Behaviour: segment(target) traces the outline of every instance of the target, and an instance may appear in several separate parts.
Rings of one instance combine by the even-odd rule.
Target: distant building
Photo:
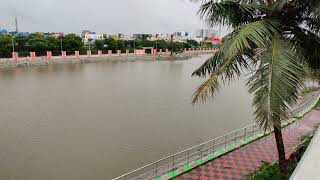
[[[200,30],[196,31],[195,36],[197,38],[208,38],[212,36],[217,36],[217,34],[218,34],[216,30],[208,29],[198,29]]]
[[[157,34],[150,36],[152,37],[150,37],[146,39],[152,41],[161,40],[167,41],[180,42],[186,42],[186,41],[188,38],[188,33],[186,32],[182,32],[178,33],[176,32],[172,34]]]
[[[189,33],[184,31],[176,31],[178,32],[174,32],[173,35],[178,37],[187,38],[189,37]]]
[[[13,36],[22,36],[26,37],[30,35],[30,33],[28,32],[17,32],[13,31],[15,32],[9,32],[8,34],[12,35]]]
[[[193,40],[197,42],[197,43],[201,43],[204,39],[205,38],[192,37],[194,38],[190,38],[190,40]]]
[[[84,42],[84,43],[88,43],[90,41],[103,40],[105,38],[105,34],[101,33],[92,32],[87,30],[84,30],[82,33],[82,38]]]
[[[147,40],[147,39],[152,37],[152,34],[133,34],[133,39],[138,40]]]
[[[53,37],[58,38],[65,35],[64,34],[63,32],[47,32],[49,33],[44,33],[45,36],[49,36]]]
[[[132,35],[118,34],[118,39],[126,41],[133,40],[134,40],[134,36]]]
[[[30,33],[28,32],[17,32],[17,35],[21,36],[25,36],[26,37],[30,35]]]
[[[171,35],[169,34],[153,34],[155,35],[150,35],[152,36],[146,39],[152,41],[162,40],[167,41],[171,41]]]
[[[9,32],[5,29],[0,28],[0,34],[7,34]]]

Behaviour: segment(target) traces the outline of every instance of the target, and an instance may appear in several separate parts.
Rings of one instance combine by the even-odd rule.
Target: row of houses
[[[192,37],[189,32],[183,31],[178,31],[171,34],[151,34],[147,33],[135,34],[128,34],[130,35],[120,33],[115,35],[114,34],[100,33],[94,32],[87,30],[82,31],[81,37],[82,37],[85,43],[89,43],[97,40],[101,40],[107,38],[112,38],[122,40],[148,40],[152,41],[161,40],[177,42],[184,42],[188,40],[194,40],[198,42],[200,42],[204,40],[205,39],[209,39],[213,37],[217,37],[217,31],[209,29],[201,29],[197,31],[196,31],[194,35]]]
[[[32,33],[26,32],[14,31],[10,32],[7,30],[3,28],[0,28],[0,35],[5,35],[20,36],[25,36],[25,37],[30,35]],[[62,32],[36,32],[37,34],[47,36],[59,37],[64,36],[64,33]]]
[[[204,40],[209,41],[214,37],[217,37],[218,35],[217,31],[209,29],[199,29],[199,30],[195,32],[192,36],[189,32],[185,31],[178,31],[173,33],[161,34],[139,33],[141,34],[124,34],[120,33],[115,35],[114,34],[102,33],[95,32],[87,30],[82,31],[81,36],[83,40],[84,43],[88,44],[97,40],[102,40],[107,38],[111,38],[119,40],[147,40],[151,41],[162,40],[176,42],[185,42],[188,40],[194,40],[198,42],[203,42]],[[4,28],[0,28],[0,34],[10,34],[16,36],[20,35],[21,36],[27,36],[31,33],[27,32],[9,32],[5,29]],[[39,34],[47,36],[52,36],[58,38],[64,36],[64,32],[36,32]]]

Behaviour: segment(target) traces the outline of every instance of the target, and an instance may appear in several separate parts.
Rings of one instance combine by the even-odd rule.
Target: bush
[[[246,176],[246,180],[280,180],[280,175],[279,171],[278,164],[274,163],[275,164],[271,164],[267,162],[263,162],[263,163],[259,168],[248,175]]]
[[[271,164],[267,162],[263,162],[263,163],[259,168],[248,175],[246,176],[246,180],[280,180],[279,166],[278,163],[275,163]],[[288,164],[287,170],[288,174],[286,178],[289,179],[294,170],[298,164],[307,148],[311,141],[312,137],[313,136],[307,136],[303,137],[302,142],[295,148],[295,152],[291,155],[287,162]]]

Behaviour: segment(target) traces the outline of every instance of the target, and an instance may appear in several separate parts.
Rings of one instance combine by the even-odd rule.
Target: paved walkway
[[[244,179],[245,176],[253,170],[258,168],[262,163],[264,161],[272,162],[278,159],[276,146],[273,133],[267,136],[242,147],[236,150],[198,167],[194,169],[175,178],[177,180],[205,180],[209,179],[224,180],[233,180]],[[288,126],[283,129],[283,135],[287,159],[294,151],[294,148],[300,143],[304,136],[315,130],[319,126],[320,120],[320,110],[312,110],[301,119],[294,123]]]

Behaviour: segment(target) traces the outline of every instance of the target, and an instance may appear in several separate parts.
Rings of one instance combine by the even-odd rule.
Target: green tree
[[[320,36],[319,38],[320,27],[319,0],[216,0],[202,1],[199,13],[202,18],[208,22],[212,26],[221,24],[232,27],[234,30],[223,39],[223,43],[218,51],[193,73],[192,75],[209,78],[199,86],[194,95],[193,103],[204,101],[213,96],[219,91],[222,84],[227,84],[241,76],[245,73],[251,72],[252,76],[248,80],[247,84],[249,88],[249,92],[254,95],[253,104],[255,108],[255,114],[257,123],[265,130],[274,129],[274,133],[277,146],[279,161],[279,167],[281,174],[281,178],[284,179],[287,171],[287,167],[281,129],[281,122],[288,118],[289,107],[297,101],[298,91],[302,83],[303,71],[303,65],[308,64],[312,69],[317,70],[320,64]]]
[[[47,50],[50,51],[59,51],[61,50],[60,46],[61,46],[60,42],[60,38],[52,37],[53,36],[50,36],[46,37],[46,39],[48,43]]]
[[[168,49],[168,45],[169,43],[167,41],[163,40],[158,40],[157,43],[158,49]]]
[[[14,37],[15,45],[16,45],[15,48],[17,52],[22,51],[26,51],[27,47],[27,44],[28,38],[24,36],[19,35],[21,36],[18,36]]]
[[[183,47],[184,49],[184,44],[179,42],[169,42],[168,45],[168,49],[171,53],[171,55],[176,52],[178,52],[182,51]]]
[[[11,57],[12,47],[12,37],[8,35],[0,35],[0,57],[4,57],[6,58]]]
[[[107,50],[113,50],[113,51],[117,50],[118,46],[117,40],[116,40],[112,38],[108,38],[104,40],[104,44],[107,46]]]
[[[122,40],[117,40],[117,49],[123,51],[127,50],[126,49],[126,45],[124,41]]]
[[[45,53],[43,52],[46,52],[48,48],[48,40],[44,37],[46,36],[37,33],[33,33],[28,36],[28,40],[27,42],[28,46],[28,50],[31,51],[37,52],[41,54],[41,55]]]
[[[63,37],[63,50],[68,51],[72,51],[70,52],[76,51],[80,49],[84,46],[84,44],[81,37],[75,34],[69,34]]]
[[[104,44],[104,40],[95,40],[94,44],[94,48],[97,50],[105,50]]]
[[[193,48],[195,48],[199,46],[199,43],[197,41],[193,40],[187,40],[186,42]]]

